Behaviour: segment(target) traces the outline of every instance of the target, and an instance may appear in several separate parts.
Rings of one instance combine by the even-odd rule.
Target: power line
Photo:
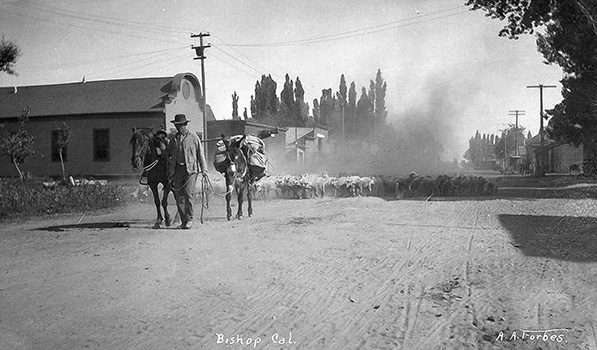
[[[224,45],[226,46],[245,47],[243,46],[260,47],[295,46],[300,45],[317,43],[321,43],[357,37],[396,29],[437,20],[462,14],[460,10],[459,12],[449,14],[425,20],[416,21],[416,18],[410,18],[405,20],[397,21],[370,27],[338,33],[330,35],[289,41],[266,43],[234,44]],[[440,13],[455,10],[453,9],[449,10],[439,11],[426,16],[431,16]],[[403,23],[404,22],[414,20],[414,22],[410,23]]]
[[[186,34],[187,30],[178,28],[155,25],[150,25],[146,23],[124,20],[114,19],[104,16],[96,16],[92,17],[86,14],[69,10],[65,10],[50,6],[38,4],[34,4],[28,1],[24,1],[25,4],[36,9],[42,9],[68,18],[102,24],[108,24],[112,26],[117,26],[125,28],[130,28],[134,30],[143,30],[143,32],[152,31],[163,37],[172,38],[163,34],[164,30]],[[68,26],[89,30],[98,31],[102,33],[109,33],[157,41],[165,41],[171,43],[171,39],[162,40],[155,36],[148,37],[130,32],[123,33],[123,32],[102,28],[91,27],[70,22]],[[269,70],[262,65],[263,71],[261,71],[246,63],[238,59],[221,48],[217,48],[224,54],[250,69],[255,71],[260,74]],[[55,20],[50,20],[29,14],[17,13],[20,15],[42,21],[51,23],[55,25],[58,24]],[[258,65],[260,65],[246,55],[240,54],[250,61]],[[221,58],[220,61],[225,62]]]
[[[147,58],[142,62],[138,61],[116,67],[119,70],[109,70],[102,72],[98,73],[97,76],[102,77],[111,78],[120,76],[121,77],[132,72],[137,71],[142,68],[153,66],[171,65],[172,59],[166,60],[166,58],[170,57],[168,52],[152,56]],[[187,53],[181,53],[173,58],[176,59],[184,57]]]
[[[248,56],[244,54],[240,51],[232,47],[230,48],[239,55],[240,55],[248,60],[253,63],[253,65],[258,67],[258,68],[262,69],[263,72],[267,71],[271,70],[262,65],[258,62],[252,59]],[[226,41],[219,36],[214,34],[214,37],[221,41],[226,45],[229,45]],[[230,55],[225,52],[225,50],[220,47],[217,48],[217,49],[224,52],[226,54],[230,56]],[[280,78],[280,76],[276,74],[272,73],[273,74],[277,77]],[[214,47],[217,46],[221,46],[219,45],[214,45]],[[235,60],[237,59],[233,57]]]
[[[183,49],[185,49],[189,46],[184,46],[175,48],[160,50],[144,52],[140,52],[131,54],[105,58],[100,60],[98,59],[78,61],[68,63],[69,67],[85,66],[91,64],[104,63],[110,61],[116,61],[122,59],[140,56],[144,56],[145,57],[152,54],[169,53]],[[27,68],[20,68],[19,71],[37,71],[56,68],[56,65],[51,65],[47,66],[35,66]]]
[[[33,15],[20,12],[16,12],[8,10],[5,12],[15,14],[19,16],[30,18],[37,22],[37,21],[50,23],[54,25],[58,25],[61,23],[68,26],[68,27],[94,31],[104,34],[108,33],[113,34],[120,35],[154,41],[166,42],[172,44],[174,40],[172,36],[169,36],[167,40],[166,38],[161,39],[154,36],[145,36],[137,34],[130,32],[124,32],[112,30],[104,27],[100,28],[85,26],[81,24],[61,22],[57,22],[55,19],[51,20]]]
[[[124,27],[136,29],[141,29],[145,31],[152,31],[157,34],[163,34],[164,30],[177,32],[182,34],[188,31],[178,28],[165,26],[149,23],[126,20],[110,17],[99,15],[92,15],[85,13],[73,11],[32,2],[26,0],[22,0],[22,3],[31,7],[41,9],[45,11],[49,11],[60,15],[82,20],[96,23],[114,25],[118,25]]]
[[[185,30],[175,28],[160,26],[155,26],[151,27],[146,24],[138,22],[114,20],[100,20],[96,18],[90,18],[86,15],[72,11],[60,10],[53,7],[36,4],[32,4],[33,6],[46,9],[51,12],[80,20],[103,23],[125,27],[131,27],[134,29],[151,30],[155,27],[163,28],[167,30],[177,31],[182,33]],[[173,40],[162,40],[153,36],[149,37],[135,34],[130,32],[124,33],[103,28],[98,28],[69,23],[69,26],[90,30],[98,31],[102,33],[110,33],[158,41],[165,41],[171,43]],[[260,74],[264,71],[269,71],[264,66],[262,71],[261,71],[229,54],[223,49],[217,48],[223,53],[236,61],[252,70],[256,71]],[[54,24],[58,24],[56,21],[47,19],[29,14],[25,14],[19,13],[19,15],[50,23]],[[245,55],[242,55],[250,61],[257,63]],[[146,54],[144,53],[137,53],[133,55]],[[83,64],[85,63],[76,63],[73,65]],[[99,18],[107,18],[105,17],[99,16]],[[16,12],[9,11],[12,13],[16,14]],[[224,60],[220,59],[220,61],[225,62]],[[161,31],[157,33],[163,34]]]
[[[212,46],[217,50],[218,50],[227,56],[238,62],[244,66],[252,70],[261,75],[261,74],[265,73],[264,72],[257,69],[246,63],[242,61],[230,54],[226,52],[217,46]]]
[[[249,71],[249,69],[243,67],[239,67],[232,64],[228,62],[222,58],[218,57],[215,52],[210,56],[212,57],[220,62],[237,70],[240,72],[247,74],[249,76],[254,77],[254,71]]]

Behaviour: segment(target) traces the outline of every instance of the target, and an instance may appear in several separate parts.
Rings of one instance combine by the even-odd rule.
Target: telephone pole
[[[507,160],[507,132],[508,128],[502,129],[497,130],[501,132],[502,132],[502,139],[504,144],[503,147],[504,155],[502,163],[503,167],[503,172],[504,176],[507,176],[507,165],[508,167]],[[495,152],[497,156],[497,148]],[[497,142],[496,140],[496,144],[497,146]]]
[[[207,140],[207,119],[206,98],[205,75],[204,60],[207,58],[204,54],[205,49],[211,47],[211,44],[203,45],[203,38],[211,35],[208,33],[200,33],[198,34],[191,34],[191,38],[199,37],[200,41],[200,46],[191,46],[191,49],[195,50],[197,57],[193,58],[196,60],[199,59],[201,61],[202,97],[203,121],[203,140]],[[207,160],[207,143],[204,148],[205,156]]]
[[[540,135],[540,149],[537,169],[539,177],[545,176],[545,161],[546,161],[544,145],[544,131],[543,122],[544,118],[547,119],[544,115],[543,104],[543,88],[557,88],[553,85],[547,85],[539,84],[535,86],[527,86],[527,88],[538,88],[540,93],[540,131],[539,129]]]
[[[510,115],[509,113],[510,116],[515,116],[516,118],[515,131],[515,156],[519,156],[519,151],[518,132],[518,117],[521,116],[525,115],[525,111],[517,110],[512,110],[514,111],[509,111]]]

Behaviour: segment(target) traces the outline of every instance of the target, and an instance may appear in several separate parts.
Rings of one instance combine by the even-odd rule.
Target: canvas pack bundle
[[[267,165],[267,157],[264,152],[265,148],[265,145],[262,139],[252,135],[248,135],[244,141],[248,148],[248,161],[252,176],[254,181],[258,180],[264,176]]]
[[[244,144],[246,144],[250,150],[250,153],[256,152],[260,153],[264,155],[265,153],[265,144],[263,140],[255,136],[251,135],[247,135],[247,136],[244,141]]]

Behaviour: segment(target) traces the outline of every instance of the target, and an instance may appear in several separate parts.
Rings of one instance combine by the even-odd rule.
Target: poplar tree
[[[253,118],[260,121],[268,121],[273,123],[278,116],[279,106],[280,103],[276,93],[277,85],[270,75],[262,75],[261,82],[257,81],[255,85],[255,93],[252,105],[252,113],[254,109]]]
[[[348,98],[346,110],[345,114],[347,130],[347,134],[350,138],[356,136],[356,124],[355,118],[357,97],[356,86],[354,82],[352,82],[349,89],[348,94]]]
[[[338,127],[342,129],[338,132],[342,134],[344,138],[346,134],[346,118],[347,96],[347,89],[346,82],[344,74],[341,74],[340,80],[339,89],[337,93],[337,97],[340,119]]]
[[[365,138],[369,135],[370,127],[370,116],[372,108],[371,98],[368,96],[366,88],[362,87],[361,91],[361,95],[357,103],[355,117],[355,121],[356,131],[357,137],[361,138]]]
[[[387,83],[383,80],[380,69],[378,69],[375,80],[375,99],[374,106],[375,124],[383,128],[386,124],[387,114],[385,100],[387,87]]]
[[[312,109],[313,115],[313,121],[314,125],[322,125],[321,120],[320,112],[320,108],[318,99],[314,99],[313,102],[313,111]]]
[[[294,92],[295,98],[294,96],[296,111],[296,122],[297,126],[306,126],[308,121],[309,113],[309,107],[307,103],[305,103],[304,98],[305,91],[304,90],[301,82],[298,75],[296,79]]]
[[[286,73],[284,86],[280,94],[280,108],[281,126],[297,126],[296,121],[294,114],[294,107],[295,103],[294,98],[294,82],[290,78]]]
[[[238,111],[238,103],[239,97],[236,92],[235,90],[234,93],[232,95],[232,119],[235,120],[240,120],[240,117]]]

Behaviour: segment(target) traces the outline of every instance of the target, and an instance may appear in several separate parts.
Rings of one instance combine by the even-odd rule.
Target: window
[[[186,80],[184,80],[182,84],[182,88],[183,98],[186,100],[188,100],[191,94],[191,87],[190,83]]]
[[[60,142],[63,136],[63,130],[53,130],[51,133],[51,162],[61,162],[60,155]],[[67,155],[68,154],[67,149],[67,144],[62,149],[62,157],[64,162],[66,162],[68,158]]]
[[[93,132],[94,157],[94,161],[109,161],[110,151],[109,133],[109,129],[95,129]]]

